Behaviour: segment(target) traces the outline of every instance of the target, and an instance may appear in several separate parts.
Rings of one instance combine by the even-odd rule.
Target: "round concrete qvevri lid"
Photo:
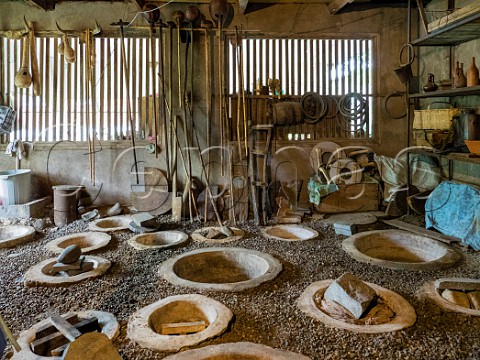
[[[122,215],[123,216],[114,216],[100,219],[92,221],[89,225],[89,230],[91,231],[110,232],[128,229],[128,226],[132,219],[130,216],[126,216]]]
[[[159,351],[178,351],[182,348],[198,344],[206,340],[222,334],[227,328],[234,314],[226,306],[215,300],[205,296],[196,294],[171,296],[160,300],[139,310],[130,317],[127,330],[127,336],[142,347],[152,349]],[[162,334],[163,326],[173,326],[188,323],[204,323],[206,328],[200,331],[183,335],[174,335]]]
[[[325,291],[333,280],[329,279],[313,283],[305,290],[297,301],[297,305],[303,312],[329,326],[348,330],[361,333],[382,333],[400,330],[412,326],[416,321],[416,313],[412,306],[400,295],[392,291],[371,283],[366,282],[377,294],[395,313],[395,317],[389,322],[376,325],[362,325],[354,324],[333,318],[328,314],[319,309],[314,300],[315,296],[321,295],[322,299]]]
[[[261,229],[261,232],[264,237],[271,239],[286,241],[303,241],[313,239],[318,237],[318,232],[315,230],[305,226],[299,225],[289,225],[286,224],[282,225],[278,225],[265,228]]]
[[[282,264],[271,255],[258,251],[241,248],[226,248],[214,247],[203,249],[194,250],[176,256],[164,262],[160,267],[159,272],[162,277],[173,284],[202,290],[225,291],[240,291],[257,286],[276,277],[282,269]]]
[[[180,245],[184,243],[188,240],[188,235],[182,232],[178,231],[158,231],[160,232],[145,233],[134,236],[128,240],[129,245],[130,245],[138,250],[159,249],[164,249]]]
[[[416,270],[427,271],[436,270],[453,266],[461,259],[461,255],[446,245],[430,238],[405,231],[397,230],[377,230],[359,233],[344,240],[342,244],[343,249],[352,257],[358,261],[398,270]]]
[[[264,345],[248,342],[239,342],[235,343],[226,343],[218,345],[211,345],[198,349],[185,351],[177,354],[166,357],[164,360],[219,360],[223,359],[228,360],[309,360],[309,357],[288,351],[272,348]]]
[[[45,319],[35,324],[27,330],[22,332],[17,339],[18,342],[22,350],[19,353],[15,352],[11,360],[61,360],[63,357],[53,356],[43,356],[33,353],[30,346],[35,339],[36,331],[40,328],[51,323],[49,319]],[[106,335],[109,339],[114,340],[119,334],[120,327],[114,315],[108,312],[89,310],[75,312],[81,320],[96,317],[100,326],[102,333]]]
[[[101,248],[108,245],[111,239],[111,235],[107,234],[103,232],[85,232],[81,233],[77,233],[64,236],[58,238],[51,241],[45,245],[46,249],[56,254],[61,253],[67,246],[76,244],[80,246],[82,253],[87,253]]]
[[[198,229],[193,232],[191,236],[193,240],[200,242],[211,243],[217,243],[215,244],[231,242],[242,239],[245,235],[245,233],[242,229],[230,227],[234,235],[223,238],[217,239],[210,239],[203,235],[207,234],[211,230],[220,231],[220,227],[203,227],[205,228]]]
[[[90,278],[94,278],[103,275],[110,267],[112,263],[108,260],[97,256],[85,255],[85,260],[94,262],[94,267],[92,270],[73,276],[55,276],[49,275],[52,266],[56,264],[56,258],[50,258],[45,260],[30,268],[25,274],[25,286],[67,286]]]
[[[9,248],[32,241],[35,235],[35,230],[32,226],[18,225],[6,225],[4,226],[0,226],[0,248]]]

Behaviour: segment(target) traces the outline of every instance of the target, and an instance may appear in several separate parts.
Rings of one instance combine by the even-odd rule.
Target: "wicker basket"
[[[459,115],[461,113],[461,109],[457,108],[452,108],[450,109],[435,109],[419,110],[415,110],[414,113],[413,129],[449,129],[451,125],[452,118]]]

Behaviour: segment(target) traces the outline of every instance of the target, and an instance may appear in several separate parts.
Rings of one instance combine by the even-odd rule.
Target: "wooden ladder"
[[[261,125],[254,125],[250,127],[249,146],[249,175],[251,199],[254,216],[254,221],[256,225],[266,225],[267,221],[267,214],[266,209],[267,205],[268,175],[268,163],[270,152],[270,148],[272,137],[273,125],[267,124],[263,124]],[[266,140],[263,148],[258,148],[256,147],[262,133],[266,133]],[[261,202],[259,204],[259,192]]]

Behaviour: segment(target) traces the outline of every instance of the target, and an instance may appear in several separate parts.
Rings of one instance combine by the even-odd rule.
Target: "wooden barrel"
[[[279,126],[287,126],[301,124],[303,121],[303,114],[300,102],[278,102],[273,104],[272,113],[273,120],[273,124]]]

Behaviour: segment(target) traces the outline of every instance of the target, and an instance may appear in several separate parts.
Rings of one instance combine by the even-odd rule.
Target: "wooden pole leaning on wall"
[[[134,161],[136,183],[138,186],[139,182],[138,166],[136,154],[135,143],[134,125],[131,112],[130,95],[130,85],[129,76],[126,57],[126,53],[124,39],[124,26],[126,26],[130,23],[124,22],[120,18],[119,22],[110,24],[113,26],[119,26],[120,28],[121,39],[122,61],[124,71],[124,79],[126,88],[127,106],[127,115],[129,120],[130,126],[131,139]]]
[[[205,29],[205,60],[205,87],[206,85],[205,92],[206,118],[206,136],[207,158],[207,162],[206,167],[204,170],[206,183],[208,187],[210,172],[210,157],[211,135],[211,70],[210,55],[211,51],[210,44],[210,32],[213,27],[213,22],[206,20],[202,20],[201,24],[201,28]],[[206,224],[208,217],[208,208],[207,204],[208,202],[209,192],[206,190],[205,195],[204,221]],[[197,139],[197,145],[199,145]]]
[[[158,24],[159,30],[159,69],[160,73],[159,74],[161,78],[160,89],[161,105],[160,109],[163,117],[164,137],[165,150],[167,173],[167,180],[171,182],[170,157],[170,147],[168,134],[169,128],[167,124],[166,109],[165,84],[164,58],[164,51],[163,32],[163,28],[167,26],[159,20]]]

